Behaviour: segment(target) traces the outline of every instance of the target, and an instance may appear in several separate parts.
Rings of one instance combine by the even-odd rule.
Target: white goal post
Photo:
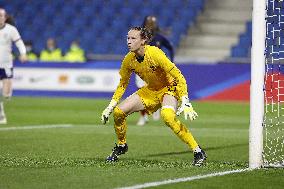
[[[284,11],[284,4],[283,0],[253,0],[252,32],[251,66],[250,106],[250,118],[249,141],[249,168],[253,169],[263,167],[284,167],[284,83]]]
[[[251,61],[251,75],[250,98],[250,118],[249,141],[249,168],[258,168],[262,166],[263,137],[263,128],[262,128],[264,112],[264,95],[263,88],[264,84],[265,66],[265,49],[266,27],[265,16],[266,4],[266,0],[254,0],[253,3],[252,26],[252,38]]]

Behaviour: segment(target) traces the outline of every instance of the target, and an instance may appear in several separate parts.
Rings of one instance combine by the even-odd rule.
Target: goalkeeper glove
[[[182,101],[180,107],[179,106],[177,113],[176,113],[178,116],[182,113],[180,112],[184,112],[185,119],[187,120],[188,116],[191,121],[197,118],[198,115],[194,110],[187,96],[183,96],[182,99]]]
[[[101,121],[103,124],[107,124],[105,123],[108,122],[109,118],[110,115],[117,104],[118,103],[114,100],[111,100],[111,101],[107,107],[102,113],[101,117]]]

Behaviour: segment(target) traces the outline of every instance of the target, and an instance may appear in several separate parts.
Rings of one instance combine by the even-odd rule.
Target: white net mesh
[[[273,167],[284,166],[284,63],[284,0],[267,0],[266,34],[266,71],[264,91],[265,99],[264,131],[264,149],[263,154],[264,162],[264,166],[271,166]]]

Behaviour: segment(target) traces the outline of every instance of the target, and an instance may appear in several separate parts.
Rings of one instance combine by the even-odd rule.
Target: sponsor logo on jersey
[[[153,72],[157,70],[157,67],[156,67],[152,65],[150,67]]]

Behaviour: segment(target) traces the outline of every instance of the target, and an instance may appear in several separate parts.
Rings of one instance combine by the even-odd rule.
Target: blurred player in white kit
[[[174,49],[169,40],[160,32],[160,28],[158,24],[158,20],[156,16],[150,15],[149,15],[145,17],[143,22],[142,27],[147,28],[152,34],[153,35],[151,40],[149,43],[149,45],[158,47],[159,48],[163,48],[167,49],[169,53],[169,57],[172,62],[174,61]],[[140,117],[137,123],[137,125],[143,126],[144,125],[149,121],[148,115],[145,111],[141,111],[140,113]],[[136,76],[136,85],[138,88],[142,88],[145,84],[143,80],[137,75]],[[158,120],[160,119],[160,109],[157,110],[157,111],[153,113],[153,120],[157,121]]]
[[[6,116],[4,110],[4,101],[10,99],[12,95],[12,88],[13,68],[13,64],[12,45],[14,42],[20,53],[19,59],[22,63],[23,62],[27,61],[26,50],[25,46],[18,31],[16,27],[12,25],[5,10],[6,9],[0,8],[0,79],[2,82],[2,86],[0,94],[1,94],[0,101],[0,124],[6,124],[7,122]]]

